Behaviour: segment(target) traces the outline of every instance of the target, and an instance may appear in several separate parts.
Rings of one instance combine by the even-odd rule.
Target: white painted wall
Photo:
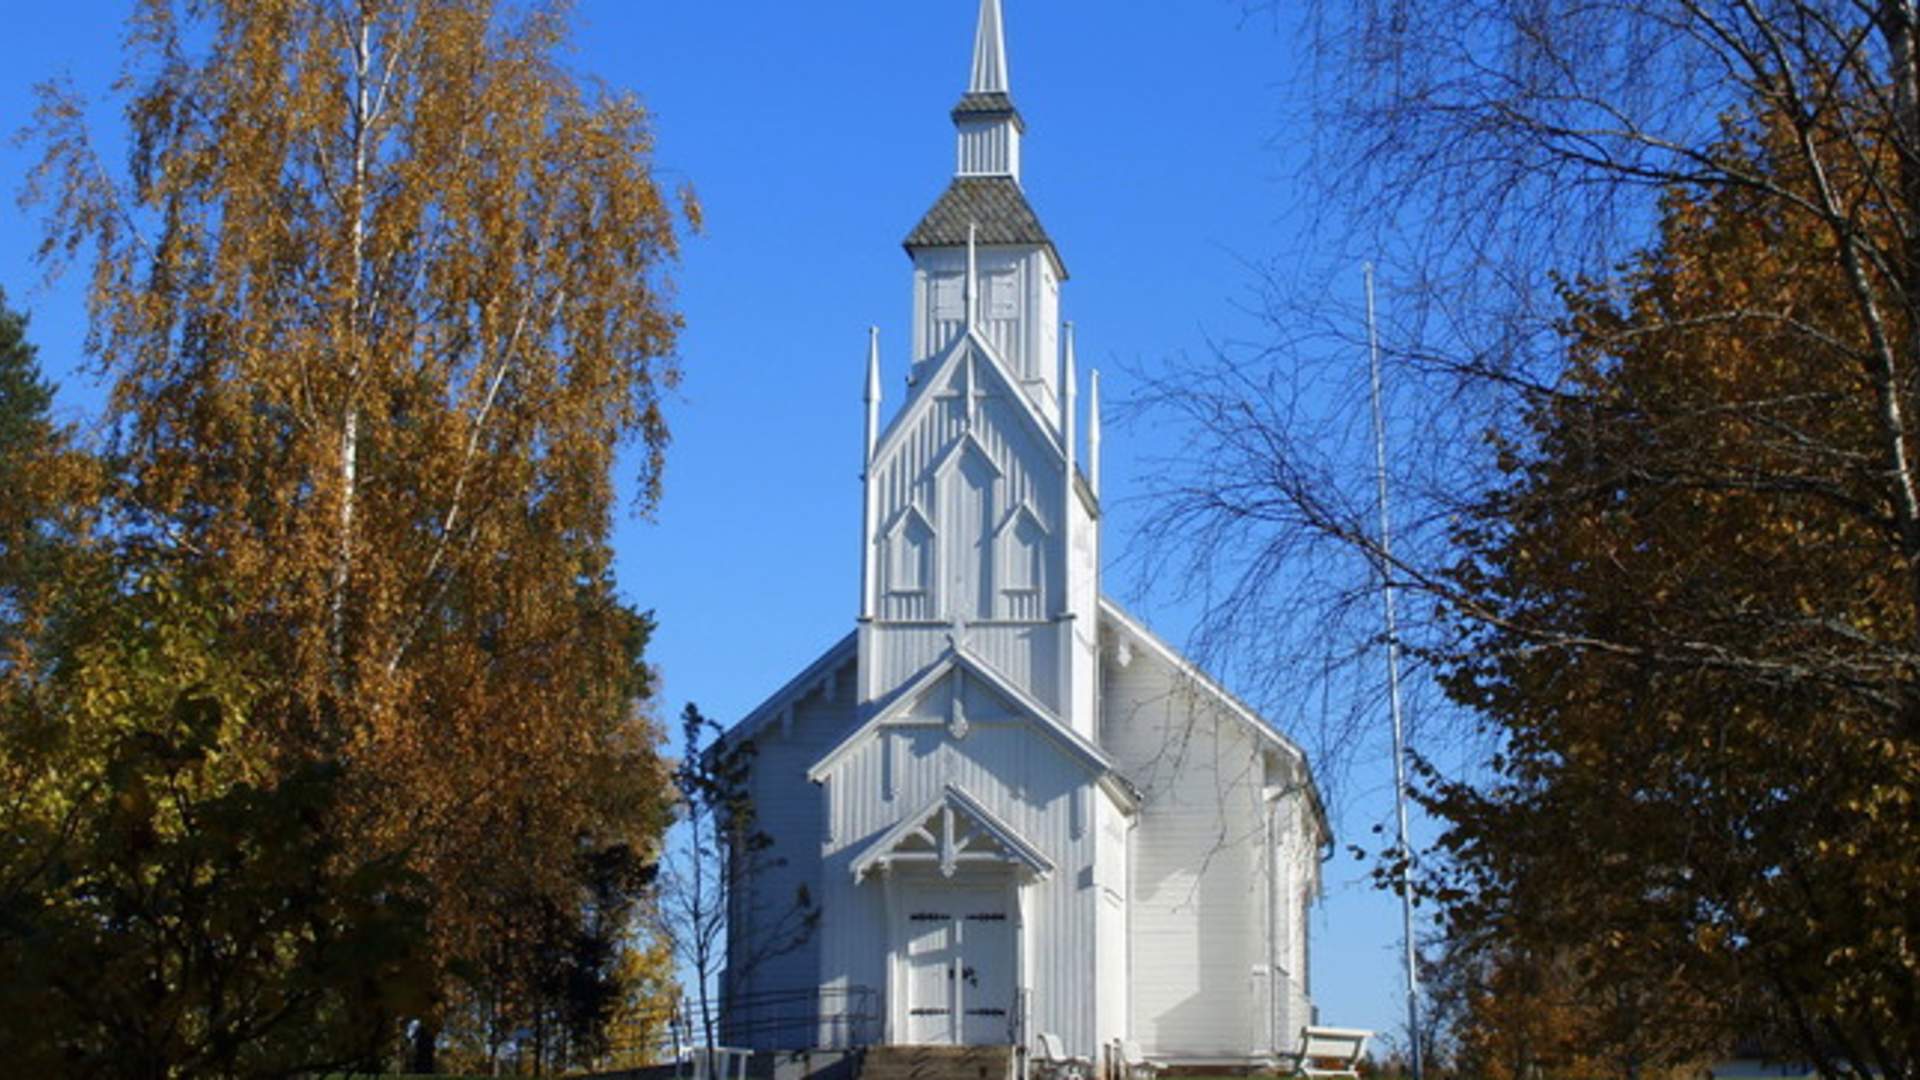
[[[822,907],[821,928],[805,947],[769,963],[738,988],[745,993],[820,984],[836,1003],[850,987],[870,987],[882,1012],[890,1006],[886,875],[852,881],[851,860],[950,783],[960,785],[1056,864],[1051,877],[1023,887],[1025,980],[1032,993],[1033,1031],[1056,1031],[1074,1052],[1092,1056],[1115,1038],[1135,1037],[1156,1057],[1242,1059],[1287,1049],[1312,1013],[1305,976],[1308,905],[1318,892],[1320,837],[1303,765],[1259,739],[1213,695],[1138,643],[1122,668],[1113,645],[1130,631],[1108,622],[1099,742],[1142,794],[1132,814],[1097,786],[1088,762],[1062,748],[1060,735],[972,676],[946,677],[924,688],[896,719],[847,749],[818,787],[804,781],[804,772],[855,727],[853,664],[834,672],[832,697],[819,685],[799,699],[790,722],[762,728],[753,796],[784,863],[756,879],[753,905],[770,916],[805,882]],[[738,1041],[765,1048],[840,1044],[848,1033],[823,1023],[809,1040],[774,1031]],[[956,685],[968,726],[959,738],[950,724]]]
[[[1304,769],[1289,761],[1270,764],[1269,791],[1280,794],[1269,803],[1273,905],[1269,933],[1273,991],[1271,1040],[1276,1050],[1284,1052],[1296,1047],[1300,1029],[1313,1021],[1308,978],[1308,911],[1319,894],[1321,836],[1303,787],[1307,780]]]
[[[1098,572],[1099,522],[1088,502],[1077,494],[1067,502],[1069,533],[1061,556],[1067,567],[1066,621],[1062,633],[1069,636],[1065,679],[1068,683],[1071,705],[1071,725],[1089,740],[1096,740],[1101,708],[1098,699],[1100,680],[1100,646]]]
[[[748,791],[756,813],[756,827],[773,842],[756,860],[760,869],[743,883],[733,915],[734,955],[745,956],[759,950],[761,938],[791,909],[801,887],[817,902],[824,806],[818,790],[803,779],[809,765],[854,729],[856,682],[853,658],[849,656],[828,679],[814,683],[792,707],[789,720],[771,719],[752,737],[756,750]],[[730,991],[744,997],[779,992],[803,992],[818,986],[820,934],[817,930],[800,947],[764,961],[751,970],[729,967]],[[728,1009],[728,1043],[765,1048],[801,1045],[811,1040],[812,1032],[804,1027],[779,1031],[760,1028],[770,1010]]]
[[[1183,678],[1145,650],[1135,647],[1128,666],[1120,667],[1109,648],[1103,688],[1105,747],[1142,793],[1143,803],[1133,835],[1130,883],[1132,1032],[1149,1054],[1167,1058],[1242,1057],[1264,1051],[1265,1012],[1254,1000],[1262,986],[1253,969],[1266,954],[1264,754],[1251,733],[1217,706],[1210,692]]]
[[[1103,794],[1096,801],[1095,827],[1097,848],[1095,878],[1099,896],[1096,935],[1098,949],[1095,961],[1095,1023],[1099,1046],[1110,1046],[1115,1040],[1132,1037],[1128,1018],[1131,980],[1128,928],[1129,863],[1128,859],[1130,816]]]

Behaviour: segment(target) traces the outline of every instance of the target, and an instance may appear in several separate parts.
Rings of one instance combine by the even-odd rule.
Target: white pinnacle
[[[1101,459],[1102,427],[1100,397],[1100,372],[1096,369],[1091,372],[1089,389],[1088,446],[1088,477],[1089,485],[1096,500],[1101,496]]]
[[[879,347],[879,332],[877,326],[869,329],[869,346],[864,401],[866,408],[866,461],[871,462],[878,434],[878,416],[881,397]]]
[[[967,93],[1007,93],[1009,89],[1007,59],[1000,0],[982,0],[976,37],[970,83]]]

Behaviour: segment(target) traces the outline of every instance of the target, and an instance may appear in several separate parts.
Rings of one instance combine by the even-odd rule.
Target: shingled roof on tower
[[[957,177],[904,241],[906,249],[967,245],[970,225],[976,229],[975,243],[986,246],[1015,246],[1036,245],[1044,247],[1063,281],[1068,277],[1065,265],[1018,184],[1010,176],[963,176]]]
[[[1012,103],[1010,95],[1004,92],[970,92],[963,96],[951,112],[956,122],[964,117],[997,117],[1010,116],[1024,131],[1024,121]]]

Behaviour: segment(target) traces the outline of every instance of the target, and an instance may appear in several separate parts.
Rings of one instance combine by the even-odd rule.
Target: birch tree
[[[1268,339],[1173,365],[1146,385],[1145,405],[1198,440],[1159,473],[1145,537],[1151,577],[1189,583],[1207,611],[1202,643],[1245,664],[1248,681],[1287,685],[1374,634],[1373,466],[1365,432],[1365,319],[1353,297],[1362,259],[1378,261],[1394,457],[1396,575],[1409,590],[1408,645],[1444,646],[1454,517],[1502,481],[1497,433],[1523,428],[1528,409],[1567,389],[1560,283],[1584,277],[1604,289],[1655,238],[1662,197],[1671,190],[1753,192],[1757,213],[1796,220],[1843,283],[1846,320],[1862,337],[1844,353],[1876,405],[1875,456],[1903,551],[1920,555],[1911,388],[1920,364],[1914,281],[1920,281],[1920,105],[1916,105],[1915,7],[1909,3],[1794,0],[1771,4],[1661,0],[1387,3],[1315,3],[1298,14],[1310,58],[1292,84],[1312,145],[1298,201],[1320,207],[1301,250],[1269,265],[1258,281]],[[1730,304],[1720,317],[1763,319],[1822,348],[1825,337],[1780,310]],[[1764,161],[1750,151],[1775,127],[1786,137]],[[1266,0],[1245,0],[1243,8],[1294,17]],[[1326,640],[1331,615],[1342,636]]]
[[[352,791],[335,805],[330,829],[358,857],[401,856],[422,882],[442,975],[487,937],[487,908],[461,902],[462,891],[501,872],[532,882],[562,906],[582,902],[582,849],[623,847],[651,859],[669,800],[640,652],[651,624],[615,596],[607,531],[624,486],[643,514],[658,500],[668,435],[662,402],[679,378],[668,266],[696,207],[656,181],[646,112],[632,94],[586,89],[556,58],[566,34],[565,6],[520,7],[452,0],[292,0],[281,2],[138,0],[129,25],[124,79],[130,155],[123,171],[93,153],[77,99],[56,85],[45,90],[35,125],[46,154],[26,194],[47,213],[46,259],[90,262],[91,349],[108,379],[117,481],[110,513],[118,542],[160,550],[219,587],[271,681],[266,762],[337,761]],[[421,1016],[428,1060],[437,1015]],[[635,471],[616,486],[617,459]]]

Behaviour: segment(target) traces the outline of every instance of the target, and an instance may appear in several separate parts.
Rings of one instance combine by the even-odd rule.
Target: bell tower
[[[947,697],[956,717],[982,704],[959,705],[976,684],[998,684],[1002,705],[1017,698],[1089,738],[1093,735],[1097,668],[1098,514],[1096,493],[1076,467],[1075,377],[1070,333],[1063,349],[1059,296],[1066,269],[1020,187],[1022,120],[1011,100],[1001,0],[981,0],[967,89],[951,114],[956,130],[956,166],[948,186],[903,243],[913,265],[913,333],[907,398],[883,431],[879,420],[879,350],[870,344],[866,380],[867,435],[860,643],[860,701],[874,704],[901,693]],[[915,681],[941,670],[953,670],[952,683],[924,687]],[[1087,417],[1088,449],[1097,448],[1098,416]]]
[[[1060,285],[1068,277],[1060,256],[1027,201],[1020,183],[1023,119],[1013,104],[1000,0],[983,0],[980,8],[968,88],[950,114],[956,128],[956,169],[950,185],[904,241],[914,263],[913,378],[915,384],[972,322],[1038,409],[1052,418],[1059,415],[1061,374],[1059,357]]]

